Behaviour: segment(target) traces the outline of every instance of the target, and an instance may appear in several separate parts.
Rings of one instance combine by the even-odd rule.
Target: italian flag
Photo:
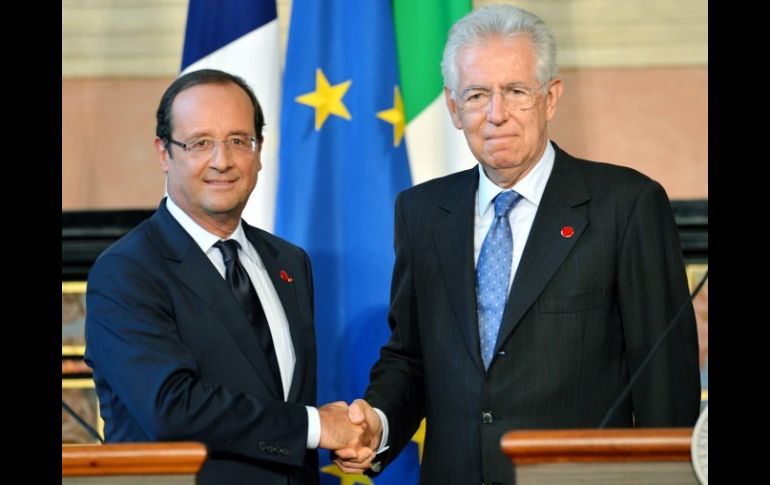
[[[477,163],[467,145],[462,131],[454,127],[444,100],[443,83],[440,66],[444,46],[450,26],[472,9],[471,0],[394,0],[393,5],[399,67],[406,122],[407,147],[413,185],[421,182],[471,167]]]

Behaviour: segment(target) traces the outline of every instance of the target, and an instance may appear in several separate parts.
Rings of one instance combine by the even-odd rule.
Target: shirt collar
[[[523,199],[527,200],[532,203],[535,207],[538,207],[553,167],[555,156],[555,151],[550,141],[546,145],[544,153],[528,174],[520,180],[511,188],[521,195]],[[479,176],[478,199],[477,209],[479,216],[483,218],[486,211],[490,209],[493,200],[501,191],[510,189],[503,189],[490,180],[487,176],[481,163],[478,164]]]
[[[220,237],[207,231],[196,222],[176,204],[169,195],[166,200],[166,206],[172,216],[194,240],[204,253],[208,253],[212,249],[213,245],[221,239]],[[234,239],[238,241],[244,254],[261,267],[261,260],[257,256],[253,247],[247,238],[243,229],[242,224],[239,224],[236,229],[227,239]]]

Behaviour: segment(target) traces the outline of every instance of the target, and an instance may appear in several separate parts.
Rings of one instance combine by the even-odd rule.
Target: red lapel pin
[[[570,238],[574,235],[574,231],[573,227],[569,226],[565,226],[561,229],[560,233],[562,237],[566,238]]]
[[[280,278],[284,281],[290,283],[294,282],[293,281],[293,277],[290,276],[285,270],[281,270],[280,273]]]

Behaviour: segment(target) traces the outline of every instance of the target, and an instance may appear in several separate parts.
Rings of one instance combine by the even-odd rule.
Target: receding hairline
[[[249,101],[249,105],[254,108],[250,95],[246,90],[235,81],[228,79],[213,79],[191,84],[179,90],[171,101],[171,108],[173,109],[174,104],[181,94],[199,88],[210,86],[219,86],[223,87],[232,86],[236,88],[239,92],[243,93]]]
[[[248,102],[246,103],[252,110],[251,119],[256,115],[256,108],[252,102],[250,94],[240,85],[235,81],[228,79],[212,79],[191,84],[179,90],[171,101],[169,108],[169,128],[173,129],[174,125],[174,110],[178,99],[183,96],[186,92],[194,90],[196,88],[201,88],[209,86],[219,86],[224,87],[233,86],[244,96]],[[259,140],[263,137],[258,133],[255,135]]]
[[[494,42],[500,42],[508,45],[522,41],[528,46],[532,61],[532,75],[537,81],[538,69],[538,55],[535,42],[529,32],[522,31],[511,34],[493,33],[489,33],[479,37],[457,49],[455,53],[455,57],[453,61],[457,70],[458,80],[459,83],[459,70],[463,54],[472,49],[482,48],[489,45]],[[503,64],[507,60],[498,60],[498,64]],[[460,90],[459,85],[454,88]]]

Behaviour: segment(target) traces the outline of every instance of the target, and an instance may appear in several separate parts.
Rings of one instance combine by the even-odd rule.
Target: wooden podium
[[[97,445],[62,445],[62,484],[72,485],[77,484],[127,484],[140,482],[149,485],[195,485],[196,476],[207,456],[206,447],[200,443],[186,442],[160,442],[158,443],[120,443]]]
[[[633,429],[601,429],[526,431],[510,431],[501,438],[501,448],[514,464],[517,485],[582,484],[694,484],[699,483],[692,468],[690,450],[692,428],[637,428]]]

